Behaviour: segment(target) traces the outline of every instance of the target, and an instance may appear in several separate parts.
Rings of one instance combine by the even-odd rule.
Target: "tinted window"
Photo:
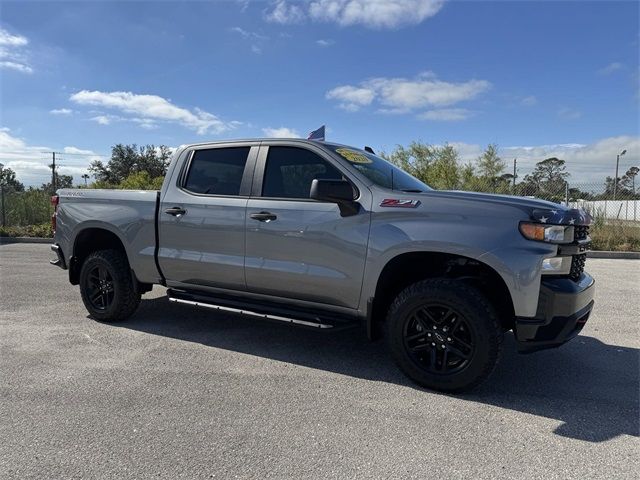
[[[239,147],[235,148],[223,148],[195,151],[185,184],[186,189],[195,193],[225,195],[239,195],[242,178],[250,147]]]
[[[268,197],[299,198],[309,198],[310,190],[313,179],[334,179],[338,180],[344,178],[340,172],[316,154],[308,150],[294,147],[273,147],[269,148],[263,184],[263,196]]]

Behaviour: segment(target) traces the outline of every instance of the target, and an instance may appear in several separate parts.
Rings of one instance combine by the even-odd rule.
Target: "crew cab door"
[[[253,182],[252,195],[247,204],[246,252],[245,269],[248,291],[350,308],[358,307],[364,271],[370,218],[368,205],[369,189],[359,188],[361,205],[358,214],[342,217],[337,204],[316,201],[309,198],[311,183],[314,178],[335,179],[347,178],[344,169],[320,148],[312,146],[294,146],[282,143],[261,146]]]
[[[197,148],[188,153],[181,169],[176,169],[166,186],[159,210],[159,245],[158,260],[168,286],[191,288],[212,287],[240,290],[246,290],[244,271],[245,220],[247,203],[258,147],[258,142],[226,144]]]

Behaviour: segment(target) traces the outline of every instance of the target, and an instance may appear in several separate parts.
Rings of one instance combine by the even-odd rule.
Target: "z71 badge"
[[[420,204],[420,200],[403,199],[405,200],[399,199],[388,199],[381,200],[380,207],[387,207],[410,208],[416,208]]]

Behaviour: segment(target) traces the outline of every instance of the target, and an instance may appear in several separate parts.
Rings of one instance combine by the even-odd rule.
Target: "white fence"
[[[631,221],[640,221],[640,200],[599,200],[595,201],[583,200],[577,200],[568,204],[574,208],[582,208],[594,216],[600,216],[609,219],[615,219]]]

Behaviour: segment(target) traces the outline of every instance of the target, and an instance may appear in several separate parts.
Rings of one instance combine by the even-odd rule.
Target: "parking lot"
[[[382,343],[369,343],[359,331],[322,333],[170,304],[159,286],[144,296],[141,308],[133,318],[121,324],[102,324],[87,318],[77,287],[70,286],[65,272],[49,265],[49,245],[16,244],[0,246],[0,478],[474,478],[482,477],[607,478],[636,478],[640,467],[639,417],[639,364],[640,260],[589,260],[586,267],[598,281],[595,312],[579,338],[559,349],[524,356],[516,354],[512,337],[507,338],[503,358],[491,380],[471,394],[452,396],[426,391],[408,382],[392,363]]]

